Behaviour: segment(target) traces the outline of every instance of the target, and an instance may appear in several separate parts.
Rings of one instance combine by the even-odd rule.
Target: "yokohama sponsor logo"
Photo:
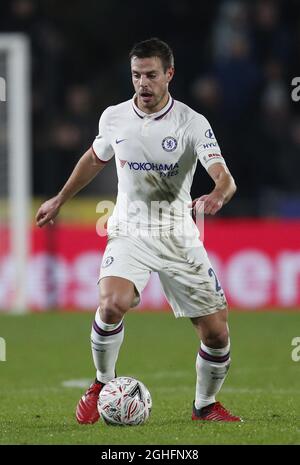
[[[127,162],[128,161],[119,159],[121,167],[123,168]]]
[[[173,163],[169,164],[165,163],[159,163],[161,164],[156,163],[144,162],[127,162],[130,169],[130,170],[147,171],[156,171],[160,172],[161,171],[165,172],[172,171],[179,168],[179,167],[178,163],[173,164]]]

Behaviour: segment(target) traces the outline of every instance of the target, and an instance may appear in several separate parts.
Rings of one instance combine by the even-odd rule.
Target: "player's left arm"
[[[215,163],[209,167],[207,171],[215,183],[215,187],[210,194],[203,195],[192,202],[192,208],[204,210],[204,213],[214,215],[222,208],[222,206],[229,202],[232,197],[236,191],[236,185],[233,177],[227,167],[227,166],[222,163]]]

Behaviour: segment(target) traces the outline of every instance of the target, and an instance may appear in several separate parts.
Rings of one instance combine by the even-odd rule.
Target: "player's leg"
[[[96,312],[95,319],[92,326],[91,339],[92,353],[94,362],[97,372],[96,377],[98,381],[105,384],[115,377],[115,367],[118,356],[119,350],[123,341],[124,335],[123,317],[131,306],[136,295],[135,286],[130,280],[119,277],[109,276],[100,280],[100,305]]]
[[[119,352],[124,336],[123,318],[128,309],[132,306],[136,294],[133,282],[124,278],[113,276],[108,276],[100,279],[100,305],[96,312],[95,319],[92,326],[91,337],[91,344],[93,360],[96,370],[96,378],[79,402],[76,409],[76,417],[78,422],[82,424],[91,424],[96,422],[99,418],[99,413],[97,407],[98,395],[105,384],[115,377],[115,367]]]
[[[115,377],[115,366],[124,335],[123,318],[129,308],[138,305],[139,297],[149,278],[151,270],[151,264],[154,258],[135,241],[128,237],[112,237],[108,242],[102,261],[99,284],[100,284],[100,304],[95,316],[92,328],[91,337],[92,353],[96,371],[96,379],[78,403],[76,411],[77,421],[82,424],[93,423],[99,419],[99,414],[97,408],[97,402],[100,391],[105,384]]]
[[[175,240],[170,247],[168,242],[163,243],[165,255],[169,259],[164,268],[159,274],[164,291],[176,317],[190,317],[202,342],[197,358],[196,365],[197,378],[196,389],[196,394],[193,418],[197,416],[200,410],[210,405],[214,412],[206,419],[232,421],[238,421],[226,411],[217,414],[215,408],[219,409],[223,408],[215,401],[215,397],[221,388],[226,376],[230,362],[229,352],[230,346],[227,319],[227,302],[221,286],[203,247],[176,247]],[[200,419],[204,419],[202,414]]]
[[[220,390],[224,382],[228,372],[230,364],[230,345],[229,332],[227,318],[228,313],[227,308],[212,314],[200,317],[190,318],[201,341],[200,348],[196,360],[196,375],[197,373],[195,400],[194,402],[192,419],[197,420],[240,421],[240,418],[233,415],[218,402],[216,402],[216,396]]]
[[[225,380],[230,364],[230,346],[229,333],[227,321],[227,309],[223,309],[215,313],[200,317],[190,318],[196,330],[198,336],[201,341],[200,348],[196,360],[196,370],[197,376],[195,402],[195,408],[200,409],[215,402],[215,397],[220,390]]]

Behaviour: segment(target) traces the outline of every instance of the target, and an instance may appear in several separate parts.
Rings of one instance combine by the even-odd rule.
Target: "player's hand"
[[[36,215],[36,222],[37,226],[42,227],[48,223],[53,224],[54,224],[54,220],[57,215],[58,215],[61,205],[61,203],[58,197],[59,196],[57,196],[48,200],[42,204],[38,211]]]
[[[224,201],[224,197],[221,193],[214,191],[207,195],[203,195],[200,197],[194,200],[189,206],[194,210],[195,214],[200,213],[214,215],[222,208]]]

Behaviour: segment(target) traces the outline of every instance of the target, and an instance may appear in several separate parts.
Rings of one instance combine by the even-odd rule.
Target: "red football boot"
[[[220,421],[231,422],[237,422],[244,421],[239,417],[235,416],[231,414],[228,410],[224,408],[220,402],[216,402],[200,409],[196,409],[194,402],[193,407],[192,420]]]
[[[100,392],[104,386],[104,384],[96,380],[89,388],[79,401],[76,410],[76,418],[79,424],[92,424],[98,421],[100,416],[97,407],[98,398]]]

